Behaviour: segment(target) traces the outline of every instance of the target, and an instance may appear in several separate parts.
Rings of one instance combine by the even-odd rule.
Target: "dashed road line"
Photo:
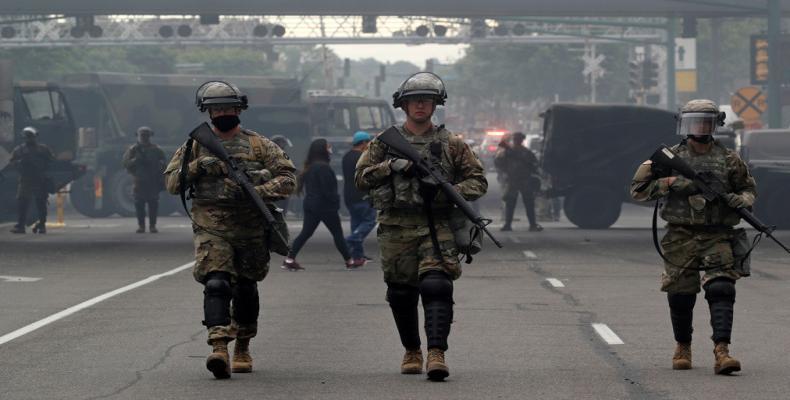
[[[606,324],[600,323],[592,323],[592,327],[605,342],[610,345],[619,345],[624,343],[620,337],[610,328]]]
[[[516,236],[511,236],[513,237],[510,237],[511,242],[515,244],[519,244],[522,243],[520,238]]]
[[[41,280],[42,278],[29,277],[15,276],[0,276],[0,281],[11,282],[33,282]]]
[[[11,332],[0,337],[0,346],[10,341],[41,328],[75,313],[88,308],[110,298],[145,285],[167,276],[173,275],[179,272],[192,267],[195,262],[191,262],[168,271],[154,275],[139,281],[103,294],[88,300],[49,316],[43,319]]]
[[[546,278],[546,282],[547,280],[553,287],[557,288],[561,288],[565,287],[564,283],[559,280],[555,278]]]
[[[528,251],[523,251],[524,256],[528,259],[532,259],[533,260],[538,258],[538,256],[532,251],[526,250]]]

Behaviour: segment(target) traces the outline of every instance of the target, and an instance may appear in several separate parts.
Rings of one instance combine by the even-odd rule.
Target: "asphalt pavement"
[[[506,246],[500,250],[488,242],[473,264],[466,266],[455,287],[456,310],[447,359],[452,373],[445,383],[431,383],[423,377],[398,374],[402,351],[387,303],[374,236],[367,241],[368,253],[377,258],[358,271],[346,271],[326,229],[320,228],[297,259],[308,269],[297,273],[280,270],[281,257],[274,255],[269,276],[260,286],[262,308],[259,335],[250,345],[255,364],[252,374],[234,374],[231,380],[216,381],[203,364],[209,349],[202,320],[202,287],[191,277],[192,243],[186,218],[166,217],[160,223],[160,234],[134,234],[135,220],[120,218],[97,219],[67,218],[65,228],[51,229],[48,235],[11,235],[5,226],[0,233],[0,399],[205,399],[222,398],[317,399],[787,399],[790,385],[787,376],[790,321],[789,257],[767,240],[754,253],[753,276],[738,282],[732,354],[741,360],[744,370],[736,376],[715,376],[706,302],[700,294],[696,308],[693,370],[673,371],[670,364],[674,345],[665,296],[658,289],[661,267],[650,240],[650,210],[629,206],[613,229],[594,231],[575,229],[565,221],[544,223],[545,232],[529,233],[523,220],[516,223],[514,232],[494,232]],[[777,236],[790,243],[790,232],[781,231]],[[299,221],[291,221],[292,236],[298,232]]]

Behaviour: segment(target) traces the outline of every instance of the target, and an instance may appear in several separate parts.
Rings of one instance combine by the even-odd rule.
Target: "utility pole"
[[[667,100],[666,98],[667,109],[671,111],[676,111],[677,106],[676,93],[676,66],[675,62],[676,52],[677,22],[677,18],[673,17],[667,19],[667,25],[666,29],[667,33],[666,37],[667,55],[667,74],[666,78],[667,86]]]
[[[768,96],[768,119],[769,127],[776,129],[781,128],[782,122],[781,79],[783,74],[781,70],[780,53],[781,27],[781,4],[780,0],[768,0],[768,51],[769,55]]]

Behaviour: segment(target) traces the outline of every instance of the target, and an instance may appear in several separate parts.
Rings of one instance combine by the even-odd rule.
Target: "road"
[[[203,365],[208,352],[202,320],[202,292],[188,270],[192,250],[189,229],[184,218],[164,217],[160,235],[135,234],[133,219],[68,219],[66,228],[53,230],[46,236],[0,234],[0,399],[179,399],[240,398],[293,399],[572,399],[782,399],[790,390],[787,374],[790,323],[789,260],[768,240],[754,252],[753,277],[739,281],[732,350],[745,367],[737,377],[713,376],[713,359],[706,303],[700,295],[696,309],[693,371],[672,371],[670,362],[674,347],[665,296],[658,290],[660,266],[650,240],[649,210],[629,207],[613,229],[598,231],[575,230],[567,222],[545,223],[545,232],[528,233],[522,220],[511,233],[497,233],[506,247],[497,251],[489,243],[456,283],[456,311],[447,358],[452,374],[446,383],[430,383],[422,377],[398,374],[402,352],[384,295],[385,288],[376,259],[359,271],[346,271],[326,231],[321,227],[299,258],[308,271],[296,273],[279,270],[280,257],[275,256],[269,276],[260,287],[262,308],[259,337],[251,343],[256,368],[253,374],[235,374],[231,380],[216,381]],[[17,331],[43,319],[39,329]],[[368,252],[376,255],[375,239],[371,238]],[[780,239],[790,242],[790,232],[779,232]],[[96,298],[123,287],[123,293]],[[292,221],[292,236],[300,223]]]

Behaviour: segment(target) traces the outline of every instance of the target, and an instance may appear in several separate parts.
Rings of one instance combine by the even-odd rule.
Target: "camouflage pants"
[[[675,226],[670,228],[661,242],[666,258],[673,264],[665,263],[665,270],[662,275],[661,290],[668,293],[691,294],[700,292],[700,286],[712,280],[718,278],[727,278],[734,281],[740,278],[740,274],[734,269],[734,259],[731,241],[731,234],[725,231],[719,232],[702,232],[690,230]],[[695,270],[705,267],[704,271]]]
[[[194,233],[195,259],[195,264],[193,268],[193,276],[199,282],[204,283],[207,274],[211,272],[228,272],[234,279],[241,277],[255,281],[261,281],[268,275],[270,255],[266,242],[263,237],[243,240],[230,240],[199,230]]]
[[[451,231],[448,225],[439,223],[436,227],[437,235],[444,261],[437,259],[434,250],[428,226],[412,226],[380,225],[377,232],[381,255],[381,262],[385,282],[417,286],[421,275],[429,271],[435,270],[444,272],[454,280],[461,276],[461,266],[458,258],[459,254]]]

